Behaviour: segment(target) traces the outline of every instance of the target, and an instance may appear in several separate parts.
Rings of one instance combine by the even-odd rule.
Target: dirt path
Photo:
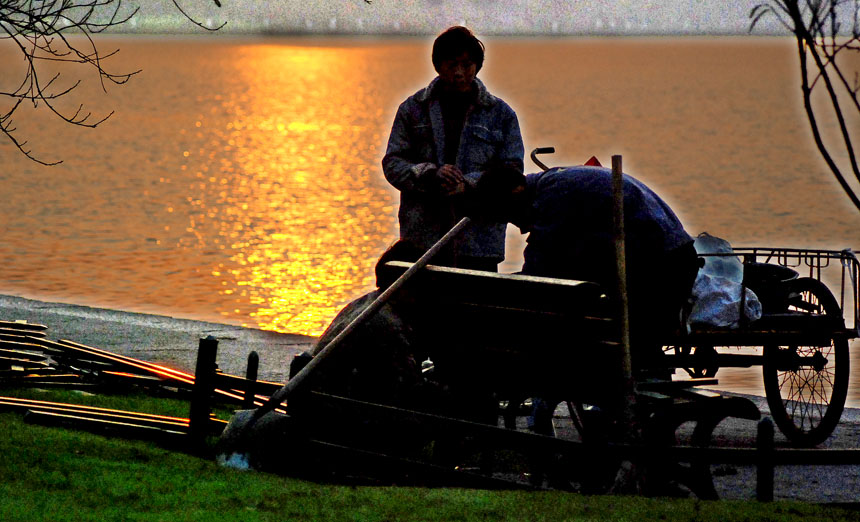
[[[779,500],[793,499],[812,502],[841,503],[860,503],[860,466],[854,465],[835,466],[778,466],[775,471],[774,484],[774,499]],[[756,471],[752,466],[725,465],[716,467],[711,472],[715,475],[715,485],[722,499],[755,499]],[[755,447],[757,426],[756,421],[726,420],[715,431],[715,444],[726,447]],[[846,449],[860,448],[860,409],[846,409],[836,430],[819,448]],[[770,411],[763,397],[748,397],[756,402],[763,415],[769,415]],[[777,447],[787,448],[791,446],[777,428],[775,442]]]
[[[779,466],[775,468],[774,485],[774,499],[829,503],[860,503],[860,466],[845,465],[841,466]],[[721,464],[712,466],[715,487],[721,499],[755,499],[757,474],[755,466],[742,466],[731,464]],[[756,448],[757,421],[737,419],[726,419],[715,429],[712,444],[720,447]],[[846,409],[838,426],[831,437],[817,447],[824,449],[860,449],[860,409]],[[566,408],[562,406],[556,412],[554,420],[557,435],[565,438],[578,439],[575,431],[567,418]],[[741,395],[750,399],[756,404],[763,416],[771,415],[765,397]],[[789,441],[776,429],[775,444],[777,448],[791,448]]]

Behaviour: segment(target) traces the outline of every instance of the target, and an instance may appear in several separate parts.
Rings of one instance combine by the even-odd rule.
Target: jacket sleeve
[[[428,189],[428,182],[437,169],[437,165],[422,158],[418,150],[419,146],[416,142],[416,138],[410,130],[412,126],[409,121],[408,109],[405,101],[397,111],[390,135],[385,155],[382,161],[383,172],[388,182],[400,191],[424,191]]]

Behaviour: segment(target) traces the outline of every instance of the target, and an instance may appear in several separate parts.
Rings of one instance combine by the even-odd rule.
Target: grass
[[[0,521],[52,521],[121,520],[188,521],[325,520],[342,521],[613,520],[725,521],[730,520],[857,520],[857,512],[800,503],[712,502],[609,496],[585,496],[561,492],[529,492],[383,487],[355,487],[314,483],[280,476],[221,468],[213,462],[144,442],[108,438],[88,433],[26,424],[18,414],[1,414],[0,427]],[[33,390],[2,394],[62,402],[69,402],[187,417],[187,403],[141,396],[89,396],[66,391],[41,392]]]

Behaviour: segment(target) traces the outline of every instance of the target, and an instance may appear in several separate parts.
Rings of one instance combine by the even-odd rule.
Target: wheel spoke
[[[832,337],[829,346],[769,346],[765,348],[766,359],[764,373],[766,394],[772,415],[782,431],[793,443],[804,446],[811,446],[821,442],[832,433],[841,416],[847,390],[848,362],[847,340],[841,337]],[[841,307],[825,285],[813,278],[800,278],[788,284],[788,288],[800,297],[788,307],[788,311],[804,314],[842,316]]]
[[[834,387],[835,373],[833,369],[832,360],[833,345],[820,354],[827,359],[828,363],[822,370],[818,371],[811,367],[802,367],[795,372],[791,371],[780,372],[778,377],[780,384],[780,389],[787,414],[795,421],[801,431],[808,431],[818,426],[826,413],[827,406],[830,402]],[[801,357],[810,358],[823,351],[813,347],[792,347]]]

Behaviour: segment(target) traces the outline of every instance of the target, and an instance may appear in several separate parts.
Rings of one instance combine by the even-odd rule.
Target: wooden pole
[[[623,439],[629,444],[639,444],[642,440],[635,414],[635,384],[633,379],[630,334],[629,308],[627,284],[624,215],[624,201],[622,159],[621,155],[612,155],[612,164],[613,231],[616,259],[617,286],[616,290],[618,306],[622,355],[621,368],[623,382],[621,391],[623,401],[621,413],[624,430]],[[643,486],[643,477],[641,471],[633,461],[623,463],[616,477],[612,490],[619,493],[641,493]]]
[[[211,409],[211,397],[214,390],[218,340],[211,335],[200,339],[195,371],[195,380],[191,399],[189,419],[189,431],[192,441],[202,441],[208,433],[208,426]]]
[[[625,240],[622,159],[621,155],[613,155],[612,160],[612,186],[614,211],[613,216],[613,234],[615,246],[617,282],[617,300],[618,298],[622,355],[622,376],[624,380],[626,404],[624,408],[632,414],[633,388],[632,363],[630,340],[630,330],[629,307],[627,285]]]
[[[765,417],[758,422],[757,439],[757,448],[758,452],[756,496],[758,501],[765,502],[769,502],[773,501],[774,478],[774,424],[770,417]]]
[[[254,400],[256,389],[256,382],[258,373],[259,359],[259,354],[255,351],[251,351],[248,357],[248,361],[246,373],[247,384],[248,386],[245,390],[243,402],[243,409],[252,409],[254,406]]]

